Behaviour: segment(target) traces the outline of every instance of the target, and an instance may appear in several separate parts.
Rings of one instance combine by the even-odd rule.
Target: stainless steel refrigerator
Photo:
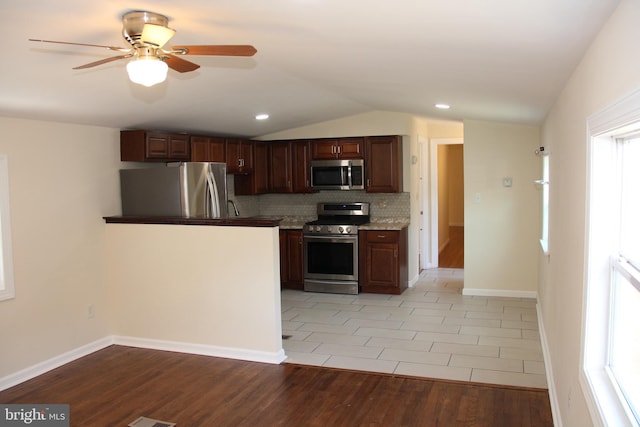
[[[140,169],[120,169],[120,175],[122,210],[124,216],[159,216],[205,218],[228,218],[226,171],[226,163],[196,162],[181,162]]]

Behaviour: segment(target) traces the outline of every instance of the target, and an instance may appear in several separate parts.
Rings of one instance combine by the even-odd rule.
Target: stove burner
[[[304,230],[304,234],[327,235],[333,235],[358,234],[358,226],[368,223],[370,219],[369,212],[369,203],[363,203],[335,204],[321,203],[318,206],[318,219],[306,223]]]

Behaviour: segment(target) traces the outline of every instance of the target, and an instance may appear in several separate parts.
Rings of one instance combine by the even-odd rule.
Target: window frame
[[[580,384],[585,396],[588,408],[595,423],[603,425],[632,426],[639,425],[609,368],[611,307],[613,270],[616,266],[612,255],[616,254],[619,242],[617,232],[620,228],[619,202],[619,195],[610,189],[620,187],[618,168],[618,142],[614,136],[640,127],[640,91],[635,91],[625,98],[588,118],[587,123],[587,190],[585,208],[585,251],[583,295],[583,312],[581,354]]]
[[[10,202],[9,183],[8,155],[0,154],[0,245],[0,302],[15,298],[15,287],[13,271],[12,241],[11,234]]]

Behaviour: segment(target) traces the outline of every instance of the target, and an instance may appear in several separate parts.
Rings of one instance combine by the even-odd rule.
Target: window
[[[611,331],[608,367],[624,398],[627,402],[637,421],[640,422],[640,168],[640,134],[629,137],[616,139],[616,149],[618,156],[620,186],[619,191],[620,220],[619,231],[619,251],[612,257],[611,306]]]
[[[624,107],[628,107],[629,100],[592,119],[590,123],[589,171],[588,230],[587,234],[585,319],[583,331],[583,368],[580,379],[593,415],[599,417],[605,425],[640,426],[640,166],[640,95],[636,95],[633,111],[637,112],[632,122]]]
[[[8,160],[6,155],[0,155],[0,301],[13,298],[15,294],[14,290],[12,252],[10,211],[9,207]]]

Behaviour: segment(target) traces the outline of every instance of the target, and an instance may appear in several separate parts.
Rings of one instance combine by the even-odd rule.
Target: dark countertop
[[[205,218],[165,217],[126,216],[112,216],[108,217],[104,217],[105,223],[132,224],[154,224],[177,225],[192,225],[215,226],[259,227],[277,227],[280,223],[280,219],[269,219],[262,217],[244,217],[217,218],[213,219]]]

